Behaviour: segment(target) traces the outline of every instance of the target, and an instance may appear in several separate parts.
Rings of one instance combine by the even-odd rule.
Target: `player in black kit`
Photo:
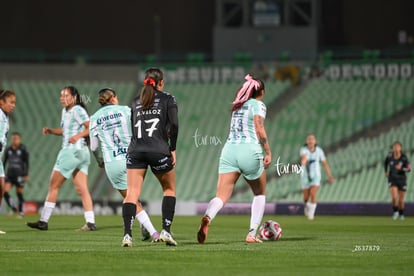
[[[8,206],[11,208],[12,212],[19,212],[19,218],[23,217],[24,213],[23,207],[24,201],[23,195],[24,183],[29,180],[28,171],[29,173],[29,153],[26,148],[25,145],[21,144],[21,134],[15,131],[12,135],[12,144],[6,148],[4,156],[3,163],[7,168],[6,173],[4,198]],[[13,186],[12,185],[16,186],[16,193],[18,200],[18,208],[14,205],[10,198],[9,192]]]
[[[388,184],[392,199],[393,216],[392,217],[395,221],[399,216],[401,220],[404,220],[404,201],[405,193],[407,189],[407,181],[406,172],[410,172],[410,165],[407,157],[402,151],[402,144],[397,141],[392,144],[392,151],[387,156],[384,163],[385,174],[388,179]]]
[[[148,165],[159,181],[163,189],[162,212],[162,230],[160,234],[160,240],[164,241],[167,245],[176,246],[177,244],[171,234],[170,228],[174,216],[176,200],[176,179],[174,167],[176,163],[176,145],[178,133],[178,127],[177,104],[175,98],[171,95],[162,91],[164,86],[163,73],[159,68],[150,68],[145,73],[144,85],[139,96],[134,99],[131,106],[131,116],[132,136],[127,155],[127,174],[128,188],[126,197],[123,205],[124,235],[122,246],[127,247],[132,246],[132,225],[136,212],[136,203],[140,197],[142,186]]]

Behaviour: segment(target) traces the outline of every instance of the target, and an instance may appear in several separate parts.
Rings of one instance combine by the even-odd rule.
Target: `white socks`
[[[47,223],[49,220],[56,205],[56,203],[52,202],[47,202],[47,200],[44,204],[43,210],[42,210],[40,218],[40,221],[45,222]],[[84,213],[84,217],[86,221],[87,222],[95,224],[95,219],[94,212],[92,211],[85,211]]]
[[[40,221],[45,222],[47,223],[49,220],[56,205],[57,204],[53,202],[49,202],[45,201],[43,209],[41,213]]]
[[[85,211],[84,214],[85,219],[88,224],[88,222],[91,223],[95,224],[95,219],[94,212],[92,211]]]
[[[306,203],[307,211],[307,216],[309,220],[313,220],[314,218],[314,216],[317,204],[316,203],[312,203],[308,202]]]
[[[214,219],[217,214],[222,208],[224,205],[223,201],[220,198],[216,197],[209,202],[206,212],[205,213],[210,219],[210,221]]]
[[[143,225],[145,229],[149,232],[151,236],[155,233],[157,232],[150,219],[146,211],[144,210],[143,210],[137,214],[136,217],[136,218],[139,222],[139,223]]]
[[[249,235],[256,236],[256,234],[257,230],[261,223],[263,216],[265,207],[266,199],[265,195],[257,195],[259,196],[254,196],[251,207],[251,215],[250,224]]]

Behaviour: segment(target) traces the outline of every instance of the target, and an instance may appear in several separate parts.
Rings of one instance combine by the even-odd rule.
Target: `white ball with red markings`
[[[259,231],[259,235],[262,240],[267,241],[276,241],[280,239],[282,235],[282,229],[279,223],[272,220],[267,220],[260,226]]]

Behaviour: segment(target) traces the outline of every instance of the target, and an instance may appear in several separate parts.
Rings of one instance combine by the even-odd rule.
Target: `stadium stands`
[[[322,78],[311,81],[301,93],[273,118],[269,117],[265,122],[271,144],[274,162],[280,156],[280,162],[293,164],[299,160],[298,152],[308,132],[314,132],[322,147],[326,147],[394,114],[414,102],[414,80],[362,80],[330,81]],[[240,83],[185,84],[181,83],[171,84],[166,83],[165,89],[176,96],[179,106],[180,131],[177,158],[177,196],[182,200],[208,201],[215,193],[218,160],[221,149],[227,137],[230,120],[231,102]],[[27,200],[42,201],[47,192],[48,179],[62,140],[56,137],[48,136],[41,137],[42,126],[58,126],[60,118],[59,91],[68,81],[3,81],[3,87],[12,87],[17,93],[17,107],[11,118],[11,131],[18,131],[22,133],[24,142],[29,148],[31,155],[31,180],[26,190]],[[324,185],[319,194],[319,200],[323,202],[362,201],[366,202],[389,201],[382,170],[382,163],[389,146],[396,139],[401,140],[412,159],[414,147],[411,142],[414,126],[414,118],[402,125],[371,139],[361,139],[328,155],[333,173],[337,180],[336,185],[329,187]],[[268,170],[268,201],[297,202],[302,201],[298,176],[293,174],[275,178],[276,172],[275,166]],[[96,92],[103,87],[110,86],[118,92],[121,103],[129,103],[136,90],[134,83],[130,82],[107,83],[103,82],[76,82],[72,84],[79,88],[90,113],[97,109]],[[90,185],[94,199],[119,200],[119,195],[113,191],[92,158],[90,169]],[[142,196],[143,200],[159,200],[162,194],[158,183],[152,175],[148,174]],[[265,102],[268,106],[285,91],[290,83],[267,82]],[[237,187],[232,201],[250,201],[252,196],[243,180]],[[60,194],[60,200],[79,200],[72,185],[66,184]],[[407,200],[414,200],[407,192]]]

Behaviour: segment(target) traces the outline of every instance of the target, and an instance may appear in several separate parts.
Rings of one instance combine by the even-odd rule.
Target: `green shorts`
[[[234,172],[238,172],[242,174],[247,180],[254,180],[259,178],[264,171],[263,160],[263,153],[261,145],[257,144],[234,144],[226,143],[223,148],[221,154],[219,162],[219,174]]]
[[[303,174],[305,175],[301,175],[301,185],[302,189],[308,189],[312,186],[320,186],[321,178],[321,176],[316,176],[311,179],[308,178],[307,174]]]
[[[88,173],[88,169],[90,162],[90,154],[88,149],[86,146],[80,149],[72,148],[62,148],[59,153],[53,170],[59,171],[66,179],[70,178],[75,170],[79,170],[87,175]]]
[[[105,168],[106,174],[114,189],[121,190],[127,190],[127,177],[126,164],[126,160],[116,160],[109,162],[105,163]]]

